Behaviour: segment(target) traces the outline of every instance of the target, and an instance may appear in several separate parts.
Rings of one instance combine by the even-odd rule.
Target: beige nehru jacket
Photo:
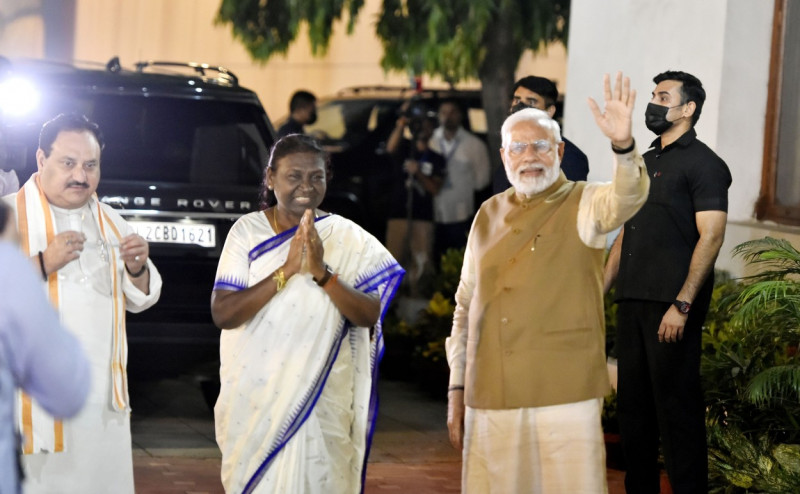
[[[611,183],[570,182],[562,175],[550,188],[530,198],[521,199],[510,189],[487,200],[476,214],[469,236],[458,290],[452,332],[446,343],[451,385],[465,385],[465,403],[472,408],[501,409],[547,406],[580,401],[603,396],[610,390],[606,371],[602,283],[606,234],[620,226],[640,208],[647,196],[649,181],[642,157],[635,151],[616,157],[614,178]]]

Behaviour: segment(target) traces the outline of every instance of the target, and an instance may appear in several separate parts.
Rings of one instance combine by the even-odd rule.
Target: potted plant
[[[706,396],[709,452],[709,481],[711,492],[728,493],[762,492],[769,493],[795,492],[800,481],[800,364],[796,350],[800,335],[800,253],[788,241],[768,238],[746,242],[736,247],[735,255],[743,257],[747,263],[760,269],[758,274],[744,279],[742,284],[727,281],[717,285],[703,337],[702,373]]]

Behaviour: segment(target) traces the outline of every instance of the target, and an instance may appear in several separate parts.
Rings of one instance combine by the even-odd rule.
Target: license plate
[[[216,232],[215,225],[202,223],[188,223],[154,222],[134,220],[128,220],[128,222],[136,231],[141,236],[149,242],[157,243],[180,244],[188,244],[211,248],[216,247]]]

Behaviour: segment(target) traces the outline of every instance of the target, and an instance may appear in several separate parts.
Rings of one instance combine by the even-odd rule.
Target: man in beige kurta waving
[[[524,109],[508,117],[503,125],[501,156],[512,188],[487,200],[477,213],[470,232],[457,295],[452,332],[446,343],[450,373],[448,424],[452,444],[463,451],[462,492],[469,493],[606,493],[603,437],[600,424],[602,398],[610,391],[604,354],[603,269],[606,235],[634,214],[646,199],[649,179],[631,134],[631,116],[636,95],[620,72],[612,92],[609,76],[604,79],[605,107],[602,111],[592,99],[589,103],[599,127],[610,140],[615,158],[614,182],[604,184],[568,181],[559,167],[564,148],[558,124],[540,109]]]

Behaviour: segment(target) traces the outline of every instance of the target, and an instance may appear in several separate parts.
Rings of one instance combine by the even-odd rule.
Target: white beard
[[[521,166],[515,171],[511,170],[509,166],[505,164],[506,173],[509,181],[516,191],[527,196],[535,195],[545,190],[553,184],[558,178],[560,174],[560,164],[557,157],[552,166],[548,167],[539,162],[527,163]],[[544,174],[536,176],[522,176],[520,172],[531,170],[538,170],[544,170]]]

